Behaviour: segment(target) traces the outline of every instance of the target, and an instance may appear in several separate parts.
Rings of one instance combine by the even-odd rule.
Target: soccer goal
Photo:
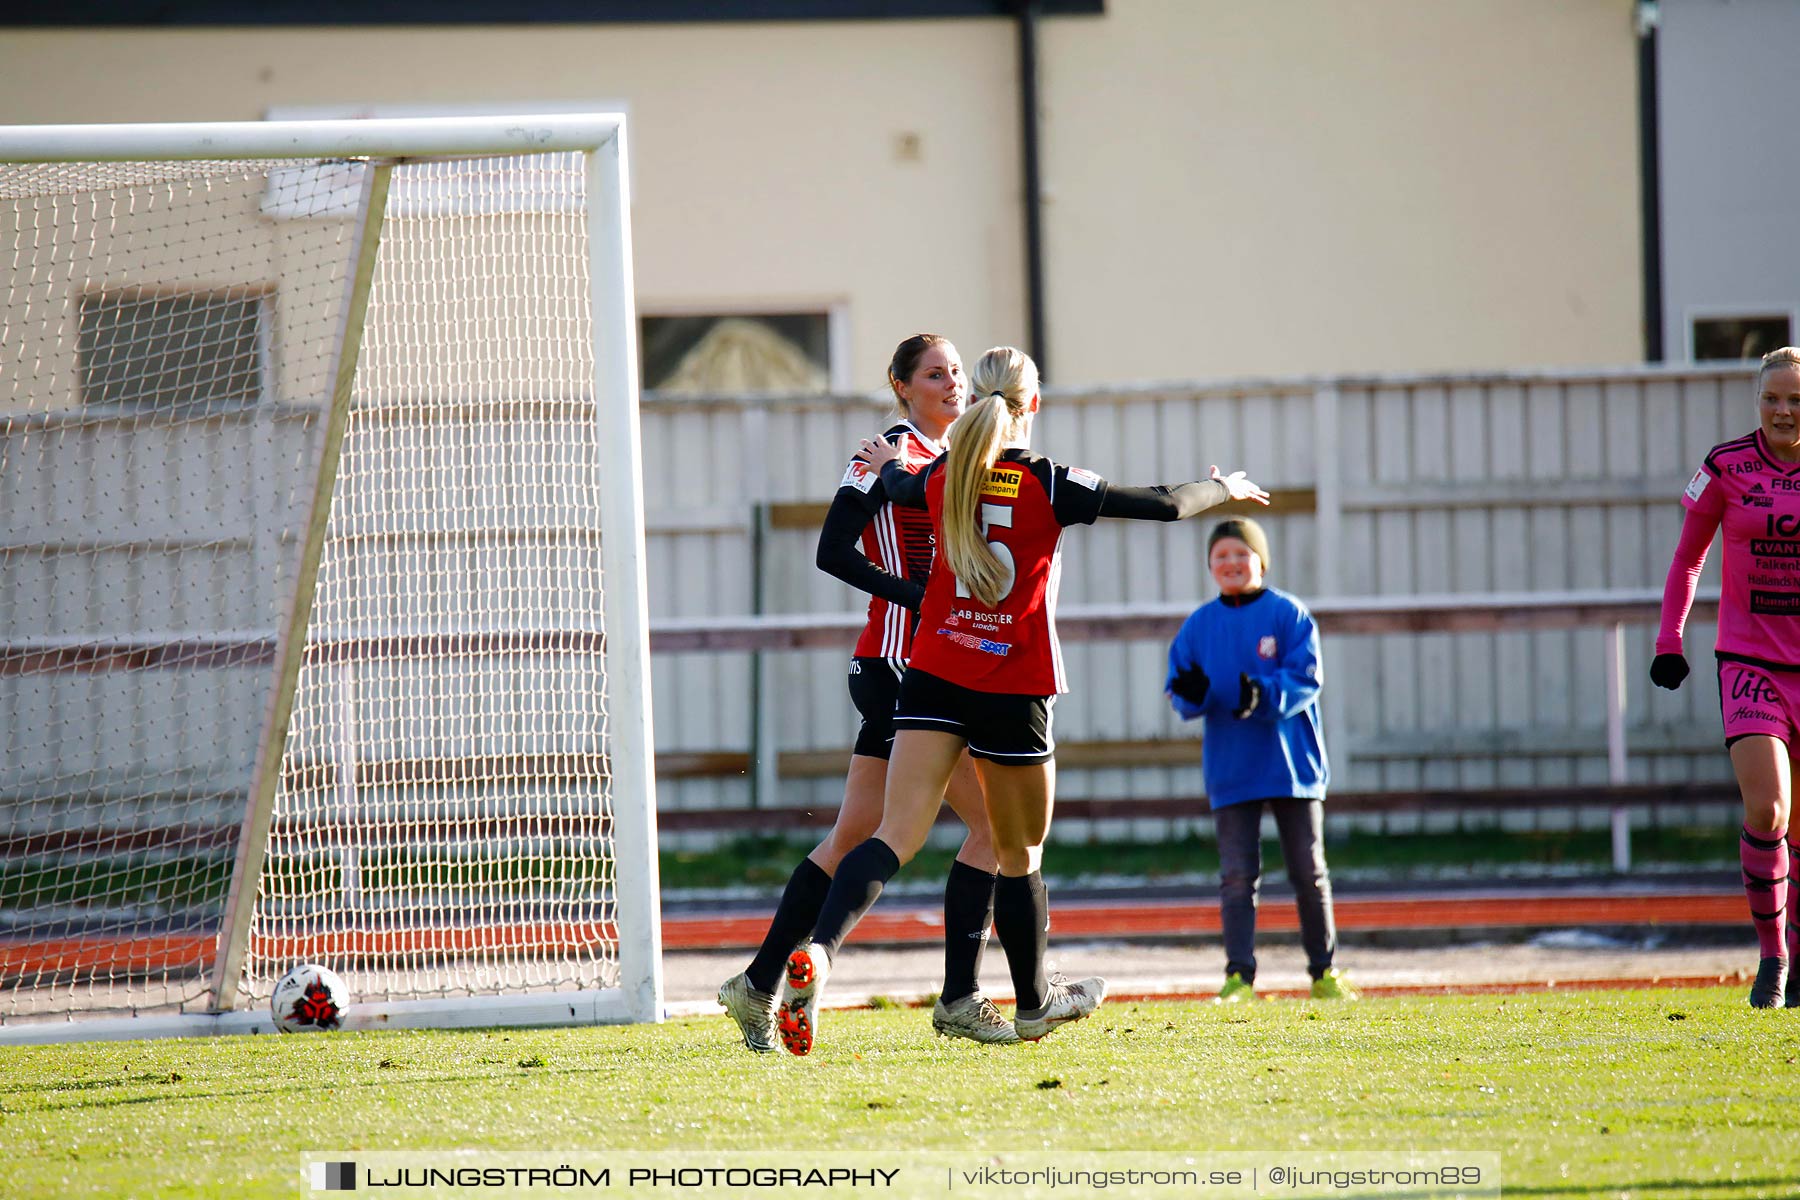
[[[662,1013],[636,350],[623,118],[603,116],[0,128],[0,223],[8,273],[0,320],[0,1042],[267,1031],[272,985],[297,961],[322,962],[349,984],[352,1028],[657,1021]]]

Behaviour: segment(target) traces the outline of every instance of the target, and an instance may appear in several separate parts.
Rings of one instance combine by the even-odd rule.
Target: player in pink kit
[[[1755,1007],[1800,1007],[1800,971],[1790,980],[1789,964],[1800,952],[1800,927],[1794,923],[1793,900],[1800,897],[1800,880],[1790,879],[1791,868],[1800,865],[1800,847],[1790,824],[1794,755],[1800,748],[1800,458],[1800,348],[1784,347],[1764,356],[1758,378],[1760,428],[1711,450],[1683,493],[1686,516],[1665,587],[1651,678],[1660,688],[1677,689],[1689,672],[1680,641],[1701,569],[1715,532],[1723,528],[1723,588],[1716,651],[1724,735],[1745,807],[1739,848],[1743,879],[1761,960],[1748,1002]]]

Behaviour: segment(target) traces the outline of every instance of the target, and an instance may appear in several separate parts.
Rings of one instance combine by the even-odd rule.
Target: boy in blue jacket
[[[1208,566],[1221,594],[1189,615],[1171,646],[1166,691],[1183,720],[1204,720],[1203,773],[1214,818],[1221,863],[1221,921],[1228,966],[1219,1001],[1255,999],[1255,922],[1262,865],[1260,827],[1265,806],[1273,813],[1296,902],[1314,999],[1355,999],[1358,993],[1333,965],[1336,933],[1324,845],[1322,804],[1329,776],[1318,699],[1321,682],[1319,635],[1310,613],[1300,599],[1263,583],[1270,561],[1266,533],[1248,518],[1222,521],[1208,537]]]

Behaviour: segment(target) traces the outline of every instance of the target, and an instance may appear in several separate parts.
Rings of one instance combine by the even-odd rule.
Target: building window
[[[1754,360],[1775,349],[1792,344],[1792,314],[1776,314],[1730,315],[1695,317],[1691,322],[1692,361]]]
[[[733,395],[747,392],[822,393],[833,389],[831,317],[827,312],[738,315],[644,316],[640,324],[643,387],[671,395]]]
[[[246,287],[198,291],[126,290],[91,293],[81,298],[78,348],[83,403],[151,409],[240,406],[257,403],[264,393],[269,297],[267,289]]]

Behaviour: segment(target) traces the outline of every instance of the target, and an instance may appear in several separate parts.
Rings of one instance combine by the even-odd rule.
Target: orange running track
[[[1339,931],[1540,927],[1740,925],[1747,920],[1747,901],[1737,891],[1635,894],[1564,891],[1552,893],[1437,894],[1339,897],[1334,904]],[[481,928],[362,931],[348,939],[259,937],[254,951],[276,961],[301,961],[324,955],[338,960],[432,953],[464,956],[577,949],[617,936],[609,923],[570,923]],[[0,943],[0,977],[13,978],[75,970],[141,974],[209,965],[215,948],[211,936],[175,935],[138,940],[98,937]],[[1183,937],[1218,934],[1220,926],[1217,901],[1067,901],[1053,906],[1053,936],[1059,938]],[[772,910],[705,914],[666,914],[663,923],[663,946],[670,950],[716,950],[754,948],[765,934]],[[941,909],[891,906],[869,912],[851,939],[861,943],[907,944],[937,942],[943,937]],[[1258,910],[1258,931],[1294,931],[1299,927],[1293,904],[1272,898]]]
[[[1469,929],[1473,928],[1698,925],[1737,925],[1748,923],[1748,905],[1741,891],[1638,894],[1565,891],[1553,893],[1438,894],[1337,897],[1334,906],[1338,931]],[[1052,938],[1179,937],[1220,933],[1218,902],[1161,900],[1052,902]],[[666,949],[700,950],[757,947],[766,931],[773,909],[745,914],[664,915],[663,943]],[[877,907],[860,922],[850,941],[891,944],[940,941],[943,933],[941,908],[887,909]],[[1299,930],[1295,907],[1285,900],[1265,898],[1257,917],[1258,932]]]

